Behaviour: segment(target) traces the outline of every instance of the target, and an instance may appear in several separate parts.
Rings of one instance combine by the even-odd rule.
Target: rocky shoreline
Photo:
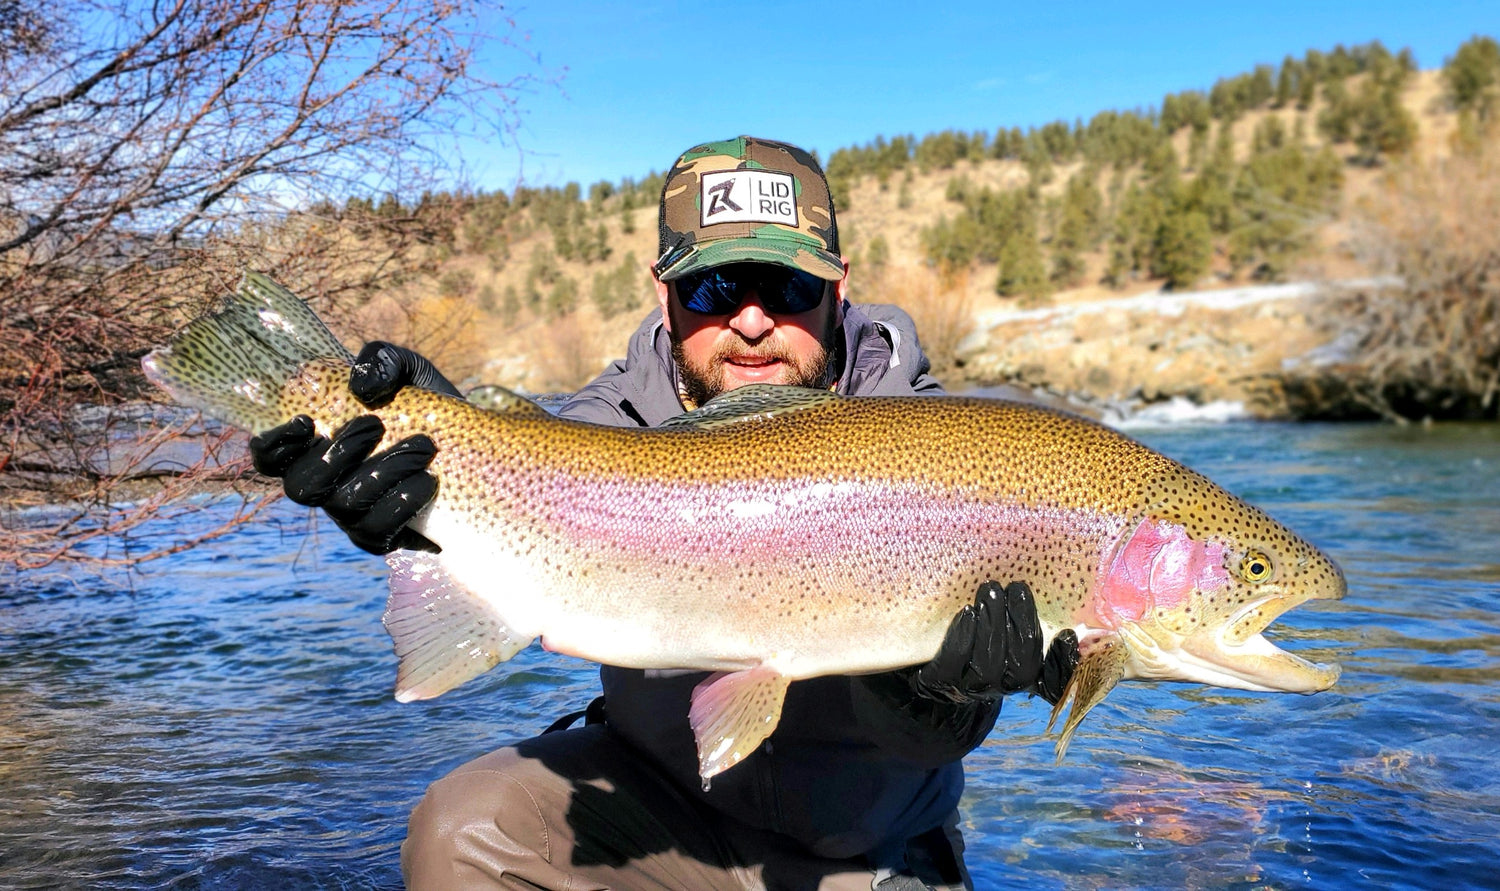
[[[1384,285],[1376,280],[1331,283],[1305,282],[1189,292],[1151,292],[1133,297],[1072,303],[1036,309],[992,310],[976,317],[976,330],[959,345],[956,355],[957,372],[971,388],[1010,387],[1069,404],[1099,416],[1125,417],[1161,404],[1177,402],[1199,407],[1222,406],[1221,413],[1259,419],[1289,419],[1315,415],[1325,408],[1308,404],[1304,382],[1313,371],[1351,363],[1363,336],[1357,329],[1341,329],[1336,320],[1340,298],[1354,290]]]

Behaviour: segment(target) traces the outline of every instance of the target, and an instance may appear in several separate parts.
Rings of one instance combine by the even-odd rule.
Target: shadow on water
[[[1184,685],[1124,685],[1089,716],[1063,762],[1054,765],[1044,703],[1013,697],[990,741],[970,756],[963,825],[977,886],[1051,888],[1482,886],[1500,853],[1500,777],[1483,741],[1500,738],[1500,617],[1500,425],[1397,429],[1380,426],[1230,424],[1132,432],[1271,512],[1336,557],[1351,581],[1346,601],[1304,605],[1272,626],[1279,643],[1312,659],[1342,661],[1346,673],[1334,691],[1309,697],[1242,693]],[[348,547],[330,530],[304,548],[305,512],[283,504],[276,519],[145,568],[132,579],[0,576],[0,885],[8,887],[399,888],[398,850],[408,813],[429,782],[466,760],[539,730],[592,698],[597,682],[592,666],[532,648],[474,683],[434,701],[400,706],[390,697],[395,663],[381,624],[384,564]]]

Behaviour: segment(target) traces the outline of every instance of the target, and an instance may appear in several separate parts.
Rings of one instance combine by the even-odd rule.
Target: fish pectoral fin
[[[1064,708],[1068,706],[1068,714],[1055,747],[1056,760],[1061,761],[1076,729],[1090,710],[1102,701],[1124,676],[1128,654],[1124,642],[1115,636],[1095,642],[1080,660],[1064,693],[1053,707],[1046,730],[1050,732]]]
[[[525,648],[532,640],[513,631],[475,594],[453,579],[445,570],[438,555],[413,551],[394,551],[386,558],[390,569],[388,602],[382,621],[393,642],[399,662],[395,698],[402,702],[433,698],[481,674]]]
[[[700,766],[700,775],[705,781],[739,762],[771,734],[779,720],[789,680],[774,669],[760,666],[747,670],[715,674],[696,686],[692,694],[689,719],[696,740]]]

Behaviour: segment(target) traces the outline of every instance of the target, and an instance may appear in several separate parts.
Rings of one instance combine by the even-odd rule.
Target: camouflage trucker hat
[[[760,261],[796,268],[830,281],[843,277],[834,208],[826,179],[818,163],[808,152],[788,144],[745,136],[699,145],[682,154],[665,177],[659,215],[659,257],[654,268],[664,282],[693,272],[731,262]]]

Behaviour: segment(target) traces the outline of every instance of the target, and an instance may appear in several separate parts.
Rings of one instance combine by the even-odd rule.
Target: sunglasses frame
[[[749,292],[754,289],[764,310],[768,315],[794,315],[809,312],[823,305],[828,298],[829,286],[836,283],[803,271],[766,263],[745,262],[722,265],[682,276],[673,281],[677,301],[684,310],[700,315],[732,315],[741,309]],[[711,277],[719,278],[715,288],[722,290],[726,284],[733,288],[729,298],[734,302],[726,307],[715,306],[708,309],[697,309],[691,304],[699,296],[696,292],[709,283]],[[799,304],[788,303],[788,296],[793,289],[793,283],[800,279],[805,284],[809,279],[819,282],[818,300],[805,307],[798,309]],[[779,291],[767,291],[768,278],[771,284],[780,279]],[[691,294],[683,287],[684,283],[694,283]],[[732,274],[737,269],[740,274]]]

